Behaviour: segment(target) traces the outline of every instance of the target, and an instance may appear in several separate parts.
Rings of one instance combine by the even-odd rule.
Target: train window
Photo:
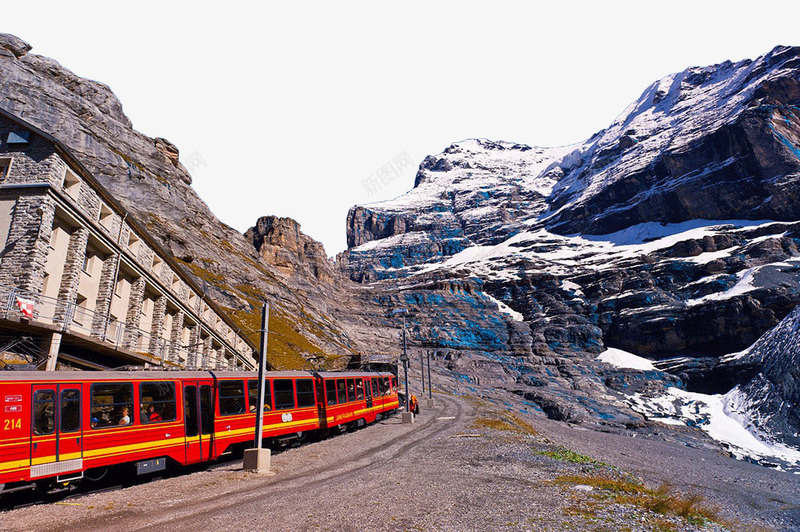
[[[312,379],[299,379],[296,381],[297,391],[297,404],[299,408],[314,406],[316,403],[314,393],[314,385]]]
[[[256,412],[258,400],[258,380],[249,380],[248,383],[249,407],[249,412]],[[272,401],[271,396],[270,381],[265,379],[265,387],[264,391],[265,393],[264,412],[272,411]]]
[[[243,381],[239,380],[228,380],[219,382],[219,406],[221,415],[232,415],[244,413],[245,398],[244,393]]]
[[[35,435],[41,435],[52,434],[55,430],[55,392],[52,390],[37,390],[34,395],[34,427],[33,431]]]
[[[133,410],[133,383],[96,383],[91,386],[91,428],[101,428],[131,424],[131,417]]]
[[[69,389],[61,391],[60,407],[61,405],[61,423],[60,432],[74,432],[80,430],[81,426],[80,417],[80,391],[76,389]]]
[[[352,402],[356,399],[355,384],[355,380],[352,378],[348,379],[347,380],[347,392],[348,402]]]
[[[388,378],[383,379],[379,381],[381,391],[381,395],[385,395],[384,396],[389,394],[390,387]]]
[[[199,432],[198,422],[197,391],[195,386],[186,386],[184,389],[184,417],[187,437],[197,436]]]
[[[295,408],[294,391],[294,382],[290,379],[275,379],[273,383],[274,388],[275,404],[276,409],[282,410]]]
[[[336,384],[336,380],[325,380],[325,386],[327,401],[327,405],[337,405]]]
[[[380,396],[378,385],[378,380],[374,378],[372,380],[371,378],[372,390],[372,397],[376,397]]]
[[[345,403],[347,402],[346,383],[345,379],[338,379],[337,382],[338,400],[339,404]]]
[[[139,394],[140,398],[140,421],[145,424],[166,421],[174,421],[176,418],[176,403],[175,382],[146,382],[140,384]]]
[[[364,392],[363,379],[358,378],[360,379],[356,379],[356,395],[357,399],[362,400],[364,399]]]
[[[214,411],[212,393],[212,386],[203,384],[200,387],[200,426],[202,434],[212,434],[214,431]]]
[[[287,410],[295,407],[294,402],[294,381],[290,379],[275,379],[272,385],[275,389],[275,408],[279,410]]]

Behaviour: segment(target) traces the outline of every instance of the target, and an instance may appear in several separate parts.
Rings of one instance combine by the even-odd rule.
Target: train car
[[[376,411],[382,416],[395,413],[399,409],[398,386],[397,377],[391,373],[378,373],[376,377],[372,377],[371,380]],[[376,389],[378,393],[375,393]]]
[[[126,466],[141,474],[163,470],[169,463],[187,465],[212,460],[234,447],[248,447],[253,441],[257,406],[258,375],[252,372],[164,371],[113,372],[31,372],[0,372],[0,492],[37,485],[46,489],[55,485],[65,485],[83,478],[96,479],[111,467]],[[325,378],[306,372],[268,372],[265,377],[265,397],[263,429],[264,440],[298,439],[329,426],[325,405],[317,400],[323,393]],[[382,376],[378,382],[387,382],[389,394],[369,403],[366,396],[373,397],[373,381],[379,374],[347,373],[342,382],[353,384],[353,401],[346,401],[345,408],[351,411],[350,420],[374,421],[397,397],[393,376]],[[326,373],[328,381],[337,382],[335,373]]]
[[[312,374],[304,372],[267,372],[265,376],[265,399],[263,419],[263,435],[264,439],[283,438],[302,439],[308,434],[318,430],[320,426],[316,397],[316,380]],[[232,446],[253,440],[258,397],[258,378],[256,373],[228,372],[223,374],[217,373],[218,383],[218,407],[215,427],[217,456]]]
[[[342,430],[347,427],[359,427],[374,422],[383,415],[394,411],[398,408],[397,387],[396,378],[391,373],[364,373],[316,372],[317,381],[320,427],[328,431]]]

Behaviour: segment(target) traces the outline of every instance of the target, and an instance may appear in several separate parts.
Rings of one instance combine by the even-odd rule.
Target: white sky
[[[779,44],[798,44],[799,1],[560,2],[556,3],[487,1],[321,2],[142,2],[130,3],[65,1],[10,2],[2,8],[0,31],[14,34],[33,45],[32,52],[51,57],[77,74],[106,83],[115,91],[137,130],[175,142],[193,176],[195,189],[222,221],[243,232],[262,215],[291,216],[332,255],[345,248],[345,218],[349,206],[393,198],[412,188],[417,166],[426,155],[439,153],[453,142],[474,137],[513,141],[536,146],[557,146],[582,141],[606,126],[654,80],[685,68],[760,56]],[[414,161],[389,182],[370,189],[365,183],[380,169],[404,153]],[[205,164],[190,164],[192,156]]]

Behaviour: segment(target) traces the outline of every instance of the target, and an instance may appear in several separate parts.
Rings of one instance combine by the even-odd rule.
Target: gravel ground
[[[487,401],[440,394],[435,408],[422,412],[413,425],[403,425],[397,415],[367,428],[273,454],[271,474],[259,475],[242,471],[241,460],[211,466],[208,470],[140,484],[128,488],[77,496],[56,502],[0,512],[0,530],[360,530],[439,530],[443,531],[494,530],[800,530],[800,495],[796,476],[734,460],[702,442],[673,432],[637,434],[598,432],[538,418],[511,415]],[[703,495],[702,505],[716,508],[716,522],[692,522],[672,514],[660,515],[593,483],[596,479],[613,477],[657,487],[668,481],[679,493]]]

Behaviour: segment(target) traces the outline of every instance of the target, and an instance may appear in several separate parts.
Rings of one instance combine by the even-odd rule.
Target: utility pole
[[[265,399],[265,374],[267,362],[267,346],[269,311],[269,305],[265,302],[262,309],[261,339],[258,372],[258,405],[255,417],[256,427],[254,441],[254,448],[244,450],[243,469],[259,473],[268,473],[270,469],[271,455],[270,449],[266,449],[262,448],[263,433],[263,415]]]
[[[403,353],[402,358],[404,370],[404,378],[405,400],[405,408],[406,412],[410,412],[410,392],[408,384],[408,366],[409,364],[407,352],[406,325],[406,318],[407,310],[402,308],[403,312]]]
[[[430,367],[431,359],[431,354],[429,350],[427,353],[427,359],[428,365],[427,363],[428,375],[428,387],[429,399],[432,399],[432,392],[431,371],[431,365]]]
[[[410,411],[410,392],[408,384],[408,365],[409,363],[407,351],[406,318],[409,312],[408,309],[402,308],[404,309],[395,309],[388,314],[392,316],[399,314],[403,315],[403,325],[402,342],[403,352],[400,359],[403,363],[404,374],[405,404],[405,410],[402,416],[402,423],[413,423],[414,416]]]
[[[261,337],[258,375],[258,406],[256,414],[256,428],[254,446],[257,450],[262,448],[263,430],[263,414],[265,399],[265,375],[267,359],[267,342],[269,314],[269,305],[265,302],[262,309]]]
[[[421,352],[420,353],[421,370],[422,392],[422,396],[420,397],[424,397],[425,393],[426,386],[425,383],[425,358],[424,360],[425,355]]]
[[[432,397],[432,393],[431,370],[431,351],[427,351],[428,375],[428,393],[429,395],[427,404],[428,408],[434,408],[434,401]],[[423,382],[424,380],[424,374],[423,376]]]

